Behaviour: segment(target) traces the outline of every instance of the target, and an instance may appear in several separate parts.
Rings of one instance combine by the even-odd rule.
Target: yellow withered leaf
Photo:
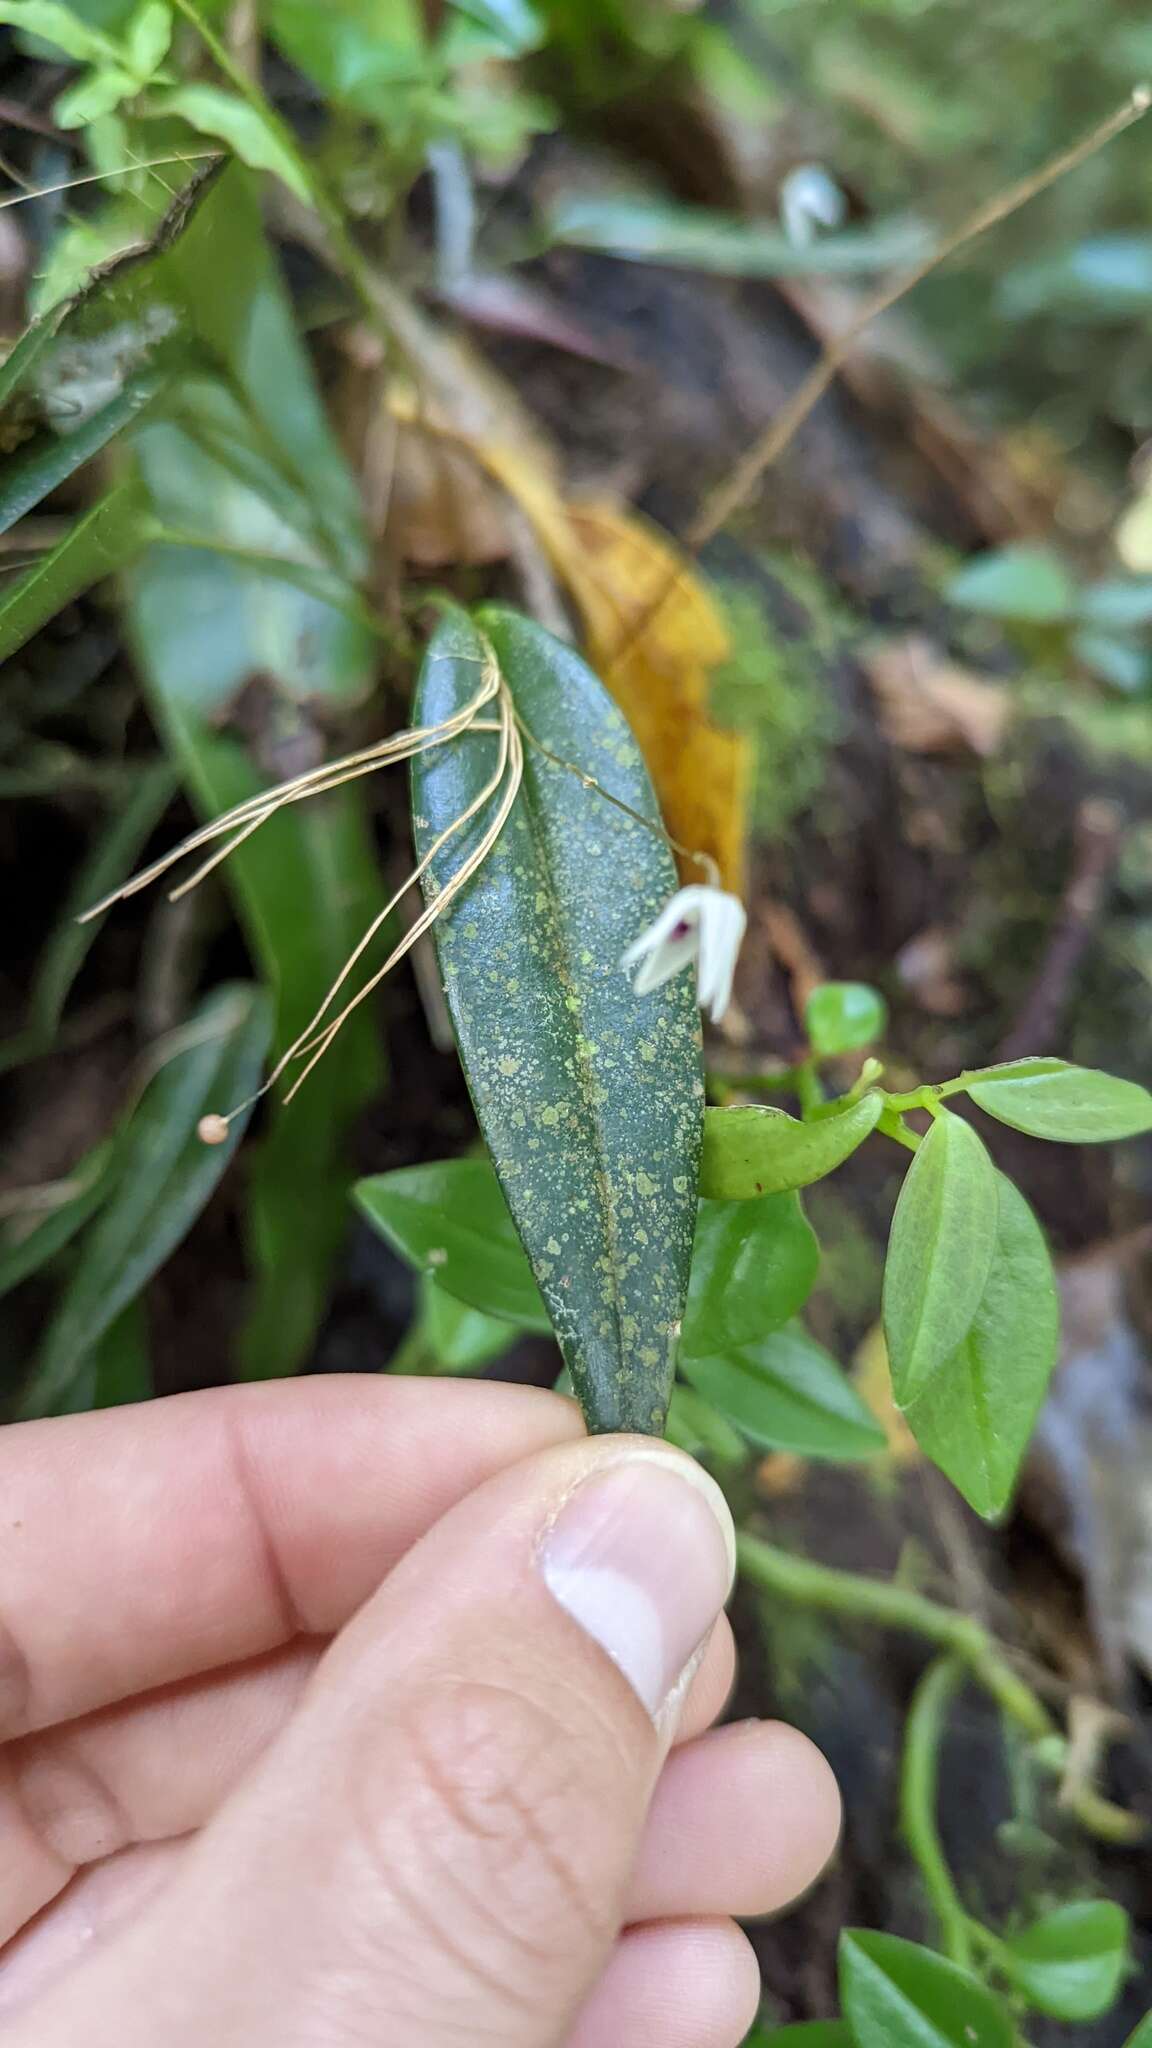
[[[745,833],[751,777],[751,743],[745,735],[714,725],[710,713],[711,673],[731,655],[730,638],[719,608],[689,562],[666,535],[634,513],[600,501],[566,503],[557,485],[553,463],[531,444],[492,428],[492,421],[451,417],[455,409],[425,395],[418,416],[410,390],[394,384],[388,398],[393,417],[469,450],[473,458],[522,510],[555,574],[567,587],[582,618],[587,656],[620,705],[645,756],[670,836],[688,851],[711,857],[726,888],[744,894]],[[700,881],[699,866],[682,858],[684,880]]]
[[[743,894],[746,815],[751,776],[751,750],[747,736],[713,724],[709,704],[711,674],[731,653],[730,637],[715,601],[669,539],[633,513],[602,503],[579,503],[566,507],[572,546],[553,562],[571,590],[583,618],[589,659],[618,701],[645,755],[670,835],[686,848],[713,858],[726,888]],[[700,880],[698,868],[685,862],[685,880]]]

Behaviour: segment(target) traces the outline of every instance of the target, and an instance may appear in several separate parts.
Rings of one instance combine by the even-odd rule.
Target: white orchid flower
[[[736,960],[748,920],[740,899],[713,886],[695,885],[678,890],[656,919],[625,952],[620,965],[627,969],[640,963],[633,985],[637,997],[654,991],[695,960],[697,973],[697,998],[701,1007],[708,1009],[712,1023],[719,1023],[730,1002]]]
[[[848,210],[844,192],[822,165],[810,163],[794,167],[782,181],[778,199],[779,216],[786,237],[796,247],[806,247],[815,240],[820,229],[836,229],[843,225]]]

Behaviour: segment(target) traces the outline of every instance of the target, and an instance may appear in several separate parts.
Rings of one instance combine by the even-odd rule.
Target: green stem
[[[929,1084],[922,1084],[913,1090],[902,1093],[885,1093],[885,1102],[888,1109],[895,1112],[920,1109],[934,1111],[944,1092],[952,1092],[952,1084],[944,1084],[939,1087]]]
[[[967,1930],[971,1943],[993,1961],[1000,1962],[1007,1956],[1009,1952],[1005,1943],[979,1920],[969,1916]]]
[[[809,1056],[795,1068],[795,1088],[803,1118],[810,1118],[825,1102],[824,1092],[819,1079],[815,1057]]]
[[[867,1092],[875,1088],[884,1071],[882,1061],[870,1055],[863,1063],[860,1074],[845,1095],[838,1100],[845,1105],[856,1102]]]
[[[952,1654],[1030,1741],[1041,1746],[1033,1755],[1044,1768],[1059,1774],[1067,1749],[1045,1705],[1013,1668],[991,1634],[976,1620],[905,1587],[830,1567],[793,1555],[741,1529],[736,1543],[742,1575],[758,1588],[805,1605],[916,1634]],[[1142,1840],[1146,1831],[1142,1820],[1109,1802],[1089,1787],[1075,1786],[1064,1795],[1064,1804],[1088,1832],[1114,1843]]]
[[[224,76],[273,135],[296,176],[299,189],[323,225],[331,247],[369,322],[384,338],[389,346],[405,354],[405,345],[388,316],[382,289],[377,286],[347,224],[342,210],[308,164],[291,129],[204,18],[194,0],[174,0],[179,11],[195,29]]]
[[[966,1672],[962,1660],[950,1653],[931,1663],[917,1687],[906,1723],[901,1773],[901,1819],[907,1845],[918,1863],[927,1894],[940,1924],[943,1951],[958,1964],[969,1968],[972,1960],[972,1942],[968,1918],[947,1863],[938,1832],[936,1813],[940,1751],[949,1707]]]
[[[909,1588],[820,1564],[793,1554],[741,1530],[738,1537],[738,1558],[744,1575],[762,1590],[779,1593],[796,1602],[917,1634],[958,1655],[970,1666],[975,1653],[992,1642],[981,1625],[967,1616],[946,1607]],[[1035,1702],[1039,1722],[1029,1726],[1031,1734],[1051,1734],[1052,1725],[1040,1701]]]
[[[922,1141],[920,1135],[912,1131],[904,1124],[901,1116],[889,1107],[882,1112],[876,1127],[878,1131],[911,1151],[915,1152]]]
[[[398,637],[395,626],[375,611],[333,570],[316,568],[313,564],[247,547],[187,530],[158,525],[149,530],[149,539],[155,545],[206,552],[247,565],[266,574],[274,575],[316,597],[389,644],[395,645]]]
[[[194,28],[220,70],[235,90],[275,138],[298,178],[301,190],[319,210],[320,200],[314,179],[300,151],[293,133],[245,70],[235,59],[192,0],[174,0],[178,10]]]

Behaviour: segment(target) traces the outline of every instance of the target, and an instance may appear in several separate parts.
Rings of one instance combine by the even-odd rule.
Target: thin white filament
[[[509,711],[508,771],[505,788],[495,815],[474,851],[445,885],[385,962],[319,1036],[299,1047],[298,1058],[311,1050],[312,1056],[284,1098],[286,1103],[290,1102],[313,1068],[322,1057],[352,1012],[363,1002],[444,911],[481,865],[499,838],[520,788],[523,769],[523,753],[521,741]]]
[[[478,692],[461,710],[433,727],[412,729],[256,794],[187,836],[182,842],[84,912],[79,921],[84,923],[150,885],[186,855],[231,833],[232,841],[174,893],[181,894],[199,880],[258,827],[285,805],[328,792],[342,783],[425,750],[463,732],[474,717],[500,690],[500,678],[494,664],[486,664],[484,679]]]
[[[186,165],[219,156],[217,149],[149,160],[132,160],[121,168],[87,174],[24,192],[0,201],[0,210],[93,183],[131,175],[136,172],[178,165]]]
[[[310,1050],[322,1037],[327,1043],[330,1026],[313,1038],[314,1034],[343,984],[378,932],[411,888],[415,886],[443,846],[469,822],[497,792],[505,776],[511,749],[511,721],[503,721],[500,727],[501,741],[497,768],[486,785],[459,816],[439,835],[399,888],[373,920],[335,978],[313,1016],[281,1056],[256,1094],[237,1107],[247,1108],[273,1087],[287,1066]],[[381,972],[402,956],[402,949],[395,952]],[[238,1114],[234,1108],[228,1116]]]

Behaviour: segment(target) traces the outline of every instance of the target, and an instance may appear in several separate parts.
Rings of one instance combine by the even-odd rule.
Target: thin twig
[[[996,1061],[1009,1061],[1031,1053],[1042,1053],[1055,1042],[1076,974],[1104,906],[1106,892],[1121,846],[1125,819],[1121,807],[1105,798],[1089,798],[1080,805],[1076,818],[1072,863],[1061,906],[1033,984],[1015,1022],[994,1053]]]
[[[689,553],[698,554],[750,495],[767,470],[777,462],[828,388],[863,331],[960,249],[1015,212],[1080,165],[1145,114],[1152,103],[1152,89],[1140,85],[1116,111],[1081,140],[979,208],[912,270],[871,296],[840,336],[827,345],[817,362],[776,417],[709,495],[686,532],[684,544]],[[645,635],[677,586],[680,572],[672,572],[625,637],[613,658],[617,660]]]
[[[388,973],[442,914],[454,898],[481,866],[498,840],[518,794],[523,773],[523,757],[518,728],[510,720],[509,772],[496,814],[473,851],[434,898],[382,966],[316,1039],[300,1047],[298,1057],[310,1051],[312,1056],[284,1098],[289,1103],[354,1010],[369,997]]]
[[[285,806],[336,789],[348,781],[408,758],[466,731],[478,711],[496,695],[499,688],[499,673],[490,665],[477,693],[461,710],[434,727],[415,728],[257,793],[186,837],[183,841],[83,913],[78,922],[86,922],[150,885],[183,857],[231,833],[227,847],[213,856],[173,893],[180,894],[197,882],[256,828]]]

